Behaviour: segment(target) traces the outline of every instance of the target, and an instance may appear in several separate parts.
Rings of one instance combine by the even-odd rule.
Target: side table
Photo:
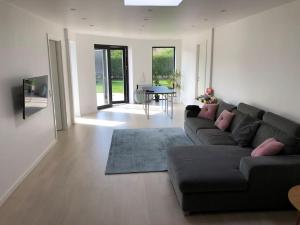
[[[299,225],[300,221],[300,185],[298,185],[293,187],[289,190],[288,195],[289,200],[294,207],[298,210],[298,214],[297,218],[296,225]]]

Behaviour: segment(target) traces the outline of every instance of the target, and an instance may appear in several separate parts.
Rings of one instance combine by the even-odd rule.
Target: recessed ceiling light
[[[183,0],[124,0],[125,7],[126,6],[179,6]]]
[[[70,8],[70,11],[76,11],[78,9],[74,8]]]

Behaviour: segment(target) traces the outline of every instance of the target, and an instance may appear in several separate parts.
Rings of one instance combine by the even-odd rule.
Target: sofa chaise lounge
[[[291,187],[300,183],[300,160],[299,149],[300,127],[299,125],[289,120],[269,112],[265,113],[261,110],[252,106],[242,103],[236,107],[221,101],[218,107],[217,117],[225,109],[234,112],[235,116],[228,131],[221,131],[214,126],[214,121],[198,118],[197,115],[201,109],[196,106],[188,106],[185,115],[185,122],[184,126],[186,133],[196,145],[192,146],[184,146],[172,148],[168,151],[168,170],[169,176],[182,210],[187,214],[195,212],[202,212],[248,210],[265,210],[286,209],[291,207],[287,195],[288,191]],[[246,147],[242,147],[237,144],[232,137],[232,132],[246,114],[262,122],[252,139],[251,144]],[[273,156],[251,157],[251,152],[266,139],[272,137],[274,137],[286,145],[283,150],[279,155]]]

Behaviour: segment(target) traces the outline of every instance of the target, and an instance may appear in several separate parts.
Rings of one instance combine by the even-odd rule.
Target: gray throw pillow
[[[260,121],[258,121],[251,117],[247,115],[244,118],[236,128],[236,129],[233,130],[232,135],[233,139],[237,142],[239,146],[245,147],[250,146],[251,142],[255,135],[260,125]]]

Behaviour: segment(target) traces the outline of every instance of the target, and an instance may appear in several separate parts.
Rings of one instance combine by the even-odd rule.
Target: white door
[[[50,59],[51,73],[53,85],[53,89],[54,107],[55,111],[56,129],[58,131],[63,129],[62,118],[61,96],[60,89],[60,82],[58,61],[57,46],[58,42],[51,40],[49,41]]]

